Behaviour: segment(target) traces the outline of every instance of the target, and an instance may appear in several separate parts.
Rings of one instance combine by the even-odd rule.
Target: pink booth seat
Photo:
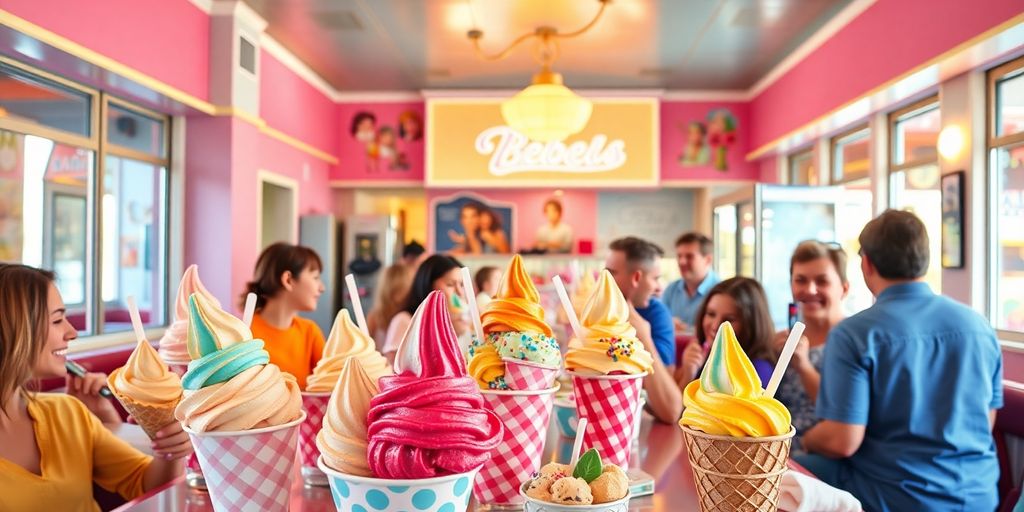
[[[110,307],[105,309],[104,314],[104,322],[107,324],[125,324],[130,325],[131,321],[129,313],[126,308],[118,307]],[[83,331],[86,327],[85,311],[72,311],[67,316],[67,320],[79,331]],[[140,318],[143,324],[149,324],[151,319],[151,313],[147,310],[139,310]]]
[[[1024,439],[1024,384],[1004,380],[1004,407],[998,411],[993,432],[1000,468],[999,492],[1001,501],[1000,511],[1010,512],[1020,498],[1022,490],[1022,482],[1014,482],[1012,478],[1010,454],[1008,449],[1007,440],[1008,435]]]

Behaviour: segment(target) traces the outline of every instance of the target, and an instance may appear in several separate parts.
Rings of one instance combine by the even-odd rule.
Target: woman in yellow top
[[[251,328],[254,338],[263,340],[271,362],[295,376],[301,389],[306,388],[306,379],[322,356],[325,340],[320,328],[312,321],[298,316],[299,311],[315,311],[319,297],[325,289],[320,277],[322,266],[321,259],[314,250],[307,247],[282,243],[276,243],[267,247],[257,259],[253,281],[248,283],[246,293],[253,293],[257,295],[256,313],[253,318]]]
[[[76,330],[65,317],[65,307],[51,272],[15,264],[0,264],[0,440],[0,510],[100,511],[93,497],[93,483],[131,500],[148,490],[167,483],[183,473],[182,459],[193,451],[188,437],[177,422],[167,425],[153,442],[155,458],[143,454],[112,434],[76,397],[63,394],[31,393],[25,385],[32,378],[63,378],[66,374],[65,366],[68,343],[76,337]]]

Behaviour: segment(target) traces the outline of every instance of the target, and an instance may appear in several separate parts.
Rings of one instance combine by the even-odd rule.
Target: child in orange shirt
[[[320,279],[322,263],[316,252],[307,247],[282,243],[275,243],[265,249],[257,260],[253,281],[248,283],[246,294],[253,293],[257,295],[256,312],[251,323],[251,330],[255,338],[263,340],[271,362],[295,376],[301,389],[305,389],[306,379],[321,357],[325,342],[322,332],[313,321],[297,316],[298,311],[315,311],[319,296],[324,292],[324,286]]]

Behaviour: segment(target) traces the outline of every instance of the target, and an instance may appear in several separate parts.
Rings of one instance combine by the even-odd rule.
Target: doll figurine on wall
[[[729,147],[735,143],[736,137],[735,133],[737,124],[734,116],[726,108],[712,110],[707,116],[708,124],[708,145],[713,149],[714,155],[714,166],[716,170],[723,171],[728,171],[727,152]]]
[[[709,156],[708,153],[708,148],[705,142],[705,137],[707,130],[704,123],[700,121],[692,121],[684,128],[680,127],[686,133],[686,144],[678,160],[679,164],[685,166],[699,166],[707,164]]]

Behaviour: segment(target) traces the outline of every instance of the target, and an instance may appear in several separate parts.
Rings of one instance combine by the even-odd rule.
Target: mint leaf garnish
[[[592,448],[583,454],[578,461],[573,471],[573,477],[584,479],[588,484],[597,478],[602,474],[602,463],[599,455],[596,449]]]

